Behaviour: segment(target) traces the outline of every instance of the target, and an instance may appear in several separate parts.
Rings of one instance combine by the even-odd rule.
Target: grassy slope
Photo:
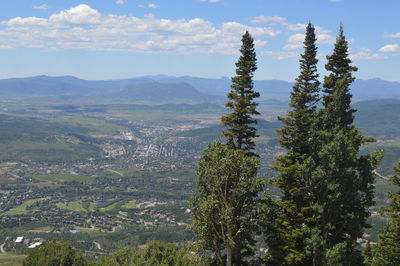
[[[84,160],[90,158],[99,158],[103,156],[102,150],[98,147],[73,136],[83,136],[107,134],[115,134],[121,131],[123,127],[98,119],[77,117],[59,117],[55,119],[48,120],[35,117],[21,116],[15,116],[0,114],[0,161],[11,161],[15,160],[22,161],[47,161],[45,162]]]
[[[8,211],[0,215],[14,215],[23,214],[27,212],[27,208],[31,206],[35,203],[39,201],[43,200],[46,198],[42,198],[38,199],[32,199],[27,201],[20,205],[15,207]]]

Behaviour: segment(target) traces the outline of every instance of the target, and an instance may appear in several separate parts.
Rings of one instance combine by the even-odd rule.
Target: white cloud
[[[116,0],[116,2],[115,3],[119,5],[127,4],[127,0]]]
[[[307,24],[303,24],[297,23],[299,24],[287,24],[287,30],[292,31],[298,31],[305,32],[307,27]],[[330,30],[325,29],[322,27],[318,26],[314,26],[316,34],[327,34],[331,32]]]
[[[103,14],[87,5],[81,5],[53,14],[49,18],[28,17],[16,17],[9,20],[0,22],[0,46],[6,46],[11,48],[20,47],[25,47],[47,49],[70,49],[103,50],[162,53],[199,53],[204,54],[211,53],[228,54],[237,53],[240,46],[240,40],[243,34],[247,30],[254,36],[256,46],[266,45],[266,38],[274,37],[280,34],[278,30],[268,27],[254,27],[235,22],[225,22],[220,26],[216,26],[211,22],[200,18],[188,19],[160,19],[152,15],[147,15],[142,18],[128,15]]]
[[[49,7],[45,4],[41,4],[43,5],[34,5],[33,7],[34,9],[47,10]]]
[[[297,33],[299,34],[294,34],[290,36],[287,40],[287,42],[292,43],[300,43],[300,44],[304,41],[305,37],[305,34],[303,34]]]
[[[261,54],[271,56],[275,59],[282,60],[293,58],[297,58],[299,57],[299,53],[293,52],[282,52],[270,51],[266,51]]]
[[[364,48],[362,49],[360,49],[359,52],[358,52],[354,54],[350,54],[349,57],[352,60],[380,60],[387,59],[388,57],[384,55],[376,53],[372,53],[371,50],[372,49]]]
[[[285,50],[294,50],[303,47],[303,43],[305,38],[305,34],[299,33],[295,33],[297,34],[292,34],[287,40],[287,44],[283,46],[284,51]],[[316,35],[317,41],[317,43],[322,44],[333,44],[335,41],[335,37],[331,35],[327,34],[318,34]]]
[[[293,44],[287,44],[282,47],[285,50],[295,50],[301,48],[303,45],[300,43],[297,43]]]
[[[391,38],[400,38],[400,31],[399,33],[391,34],[384,34],[384,37]]]
[[[301,31],[305,32],[306,30],[307,24],[303,24],[297,23],[299,24],[289,24],[287,25],[287,29],[291,31]]]
[[[386,45],[380,48],[379,51],[382,52],[395,52],[400,49],[400,45],[398,44],[389,44],[387,45]]]
[[[257,17],[252,17],[248,20],[252,23],[257,24],[261,24],[280,25],[285,26],[288,31],[294,31],[305,32],[307,27],[307,24],[299,23],[295,24],[291,24],[287,22],[287,18],[278,16],[255,16]],[[327,36],[331,31],[323,28],[324,27],[316,26],[314,24],[316,34],[320,34],[321,40],[326,40]]]
[[[150,4],[149,3],[147,7],[150,8],[154,9],[160,7],[158,5],[151,3]]]
[[[328,34],[317,34],[316,39],[317,37],[317,43],[324,44],[331,44],[335,43],[336,39],[337,38],[333,36]]]
[[[155,19],[155,15],[151,13],[147,13],[143,15],[145,17],[143,18],[151,19]]]
[[[0,45],[0,49],[14,49],[12,46],[4,45]]]
[[[68,10],[64,10],[59,13],[51,15],[50,19],[48,20],[51,22],[63,23],[72,24],[95,24],[100,23],[100,19],[101,17],[100,13],[96,10],[91,8],[90,6],[83,4],[82,4]]]
[[[286,25],[287,23],[286,21],[287,19],[283,17],[277,16],[255,16],[257,17],[252,17],[248,20],[252,23],[257,24],[266,23],[275,24],[279,24]]]

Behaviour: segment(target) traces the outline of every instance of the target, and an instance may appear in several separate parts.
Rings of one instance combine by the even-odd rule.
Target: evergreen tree
[[[315,30],[313,25],[309,23],[306,29],[306,34],[304,44],[304,52],[301,56],[300,63],[300,74],[296,81],[291,94],[290,111],[288,111],[287,117],[278,117],[284,124],[283,129],[279,130],[281,145],[287,150],[286,154],[278,157],[274,168],[281,173],[272,182],[284,192],[280,202],[280,213],[276,219],[281,223],[275,223],[273,227],[282,227],[278,229],[267,228],[270,233],[273,231],[280,232],[279,241],[275,241],[275,237],[268,240],[276,242],[270,244],[271,259],[275,262],[282,260],[289,264],[306,264],[303,241],[304,237],[303,227],[305,215],[310,203],[307,199],[308,191],[309,181],[301,167],[305,160],[309,157],[314,157],[315,150],[313,140],[316,124],[316,105],[319,99],[318,95],[320,82],[318,81],[317,64],[318,63]]]
[[[250,34],[246,31],[242,38],[242,45],[240,51],[241,55],[236,65],[236,76],[232,78],[231,90],[228,94],[229,99],[226,105],[232,112],[223,116],[220,123],[228,128],[221,134],[226,138],[229,147],[235,149],[241,149],[251,152],[255,147],[254,138],[258,136],[256,133],[256,128],[252,125],[257,123],[257,121],[251,117],[254,115],[258,115],[260,113],[256,110],[257,104],[253,100],[259,96],[259,93],[253,90],[253,73],[257,68],[256,60],[256,55],[254,47],[254,41]]]
[[[389,195],[390,201],[390,205],[382,210],[382,214],[389,216],[388,225],[381,232],[378,236],[378,240],[377,244],[373,248],[372,254],[373,252],[372,266],[391,266],[400,265],[400,190],[395,193]],[[397,175],[393,176],[391,179],[392,184],[400,188],[400,161],[395,168]]]
[[[200,240],[200,244],[203,250],[212,252],[215,260],[209,264],[216,265],[247,265],[245,258],[250,259],[254,252],[254,233],[256,229],[256,220],[259,201],[258,195],[263,189],[263,183],[261,178],[257,177],[257,172],[260,160],[255,156],[248,156],[247,151],[232,149],[217,142],[208,147],[203,153],[199,161],[197,172],[198,179],[197,183],[196,194],[191,201],[191,207],[193,215],[192,228]]]
[[[351,73],[358,69],[350,65],[351,61],[348,57],[348,45],[341,25],[339,35],[336,40],[334,51],[332,55],[327,57],[326,69],[332,72],[324,79],[325,93],[323,103],[324,107],[320,112],[318,130],[315,138],[317,151],[316,156],[306,161],[304,168],[310,171],[309,175],[312,181],[309,192],[312,209],[312,215],[305,227],[309,232],[310,236],[306,241],[306,251],[312,255],[313,265],[362,265],[361,255],[357,248],[357,239],[362,237],[363,229],[369,226],[366,221],[370,214],[368,208],[373,205],[373,185],[375,177],[373,171],[382,157],[382,151],[377,151],[364,156],[359,156],[360,147],[371,139],[364,137],[361,133],[353,124],[355,110],[351,108],[351,95],[349,89],[350,84],[354,81]]]
[[[348,56],[348,43],[345,37],[343,25],[341,24],[339,29],[339,33],[336,39],[334,50],[332,54],[327,56],[328,61],[325,67],[327,71],[332,72],[324,78],[324,90],[323,90],[326,94],[323,98],[325,107],[327,106],[330,100],[330,96],[332,95],[333,91],[335,85],[338,80],[345,77],[349,79],[350,82],[352,82],[356,79],[351,74],[359,69],[351,65],[351,61]]]

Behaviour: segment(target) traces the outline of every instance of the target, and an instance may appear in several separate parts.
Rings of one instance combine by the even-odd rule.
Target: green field
[[[17,266],[22,265],[23,259],[27,256],[23,255],[7,254],[0,254],[0,265],[3,266]]]
[[[122,208],[127,209],[132,209],[136,208],[136,200],[132,200],[128,202],[122,206]]]
[[[115,209],[116,209],[116,208],[118,204],[118,202],[114,202],[116,203],[113,203],[103,208],[98,209],[103,212],[106,212],[111,211]]]
[[[88,211],[82,206],[82,201],[80,200],[76,200],[78,201],[73,201],[66,203],[68,204],[62,203],[56,203],[56,206],[61,209],[69,210],[77,212],[84,212]]]
[[[47,198],[41,198],[39,199],[33,199],[29,200],[18,206],[13,208],[10,210],[4,213],[0,214],[1,215],[14,215],[23,214],[27,212],[28,211],[27,208],[31,206],[35,203],[39,201],[45,200]]]
[[[81,182],[90,183],[94,182],[94,181],[96,177],[90,176],[81,175],[65,174],[60,174],[58,175],[30,175],[31,178],[43,181],[56,182],[60,182],[77,181]]]
[[[73,116],[63,116],[58,118],[53,122],[62,123],[67,126],[73,127],[79,127],[86,128],[87,130],[86,134],[88,135],[117,134],[122,131],[126,129],[126,128],[106,121],[101,119],[91,118],[87,117]]]

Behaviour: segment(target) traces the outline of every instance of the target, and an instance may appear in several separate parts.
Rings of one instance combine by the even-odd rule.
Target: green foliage
[[[304,52],[301,56],[300,63],[300,74],[293,88],[290,105],[292,109],[287,113],[287,117],[279,117],[284,125],[283,129],[278,130],[280,143],[287,150],[286,154],[278,157],[274,168],[281,173],[273,179],[273,183],[282,190],[283,194],[275,215],[275,223],[266,227],[267,240],[270,246],[270,260],[275,263],[284,261],[289,264],[296,264],[304,262],[306,258],[304,252],[304,234],[303,225],[308,214],[311,203],[307,200],[309,180],[308,169],[303,166],[308,159],[314,157],[315,149],[314,139],[317,122],[317,118],[316,105],[319,99],[318,95],[320,82],[318,81],[317,64],[318,63],[315,31],[313,24],[309,23],[306,30],[306,35],[304,43]]]
[[[74,250],[70,244],[66,242],[54,240],[49,242],[30,251],[28,256],[24,259],[23,264],[25,266],[79,266],[89,265],[87,261],[82,254]]]
[[[359,157],[361,145],[374,140],[364,137],[353,124],[355,110],[351,108],[351,95],[348,88],[354,80],[351,73],[358,69],[350,65],[351,61],[348,57],[348,46],[341,26],[333,54],[327,57],[326,69],[331,72],[324,80],[325,94],[323,98],[323,108],[317,112],[315,105],[318,99],[317,92],[318,83],[316,74],[307,77],[311,69],[316,73],[316,49],[307,49],[307,40],[315,41],[309,24],[305,43],[306,51],[301,60],[301,73],[293,90],[291,105],[294,109],[288,113],[288,118],[281,118],[285,125],[281,132],[281,143],[288,151],[286,155],[279,157],[275,168],[281,173],[273,182],[284,191],[276,215],[276,222],[267,229],[267,241],[272,242],[271,259],[276,262],[297,265],[358,265],[362,263],[360,253],[357,249],[357,239],[362,237],[364,228],[368,227],[367,220],[370,214],[368,208],[373,205],[375,175],[374,170],[382,157],[382,151],[375,151]],[[310,87],[301,86],[303,80],[312,81],[314,77],[314,84],[306,83]],[[307,68],[306,59],[312,67]]]
[[[247,31],[242,38],[241,55],[236,65],[236,76],[232,78],[231,90],[228,94],[229,99],[225,106],[233,112],[222,116],[220,123],[228,128],[222,134],[227,140],[229,148],[242,149],[248,151],[252,151],[255,147],[254,138],[258,136],[256,133],[256,128],[251,124],[257,124],[256,120],[252,118],[252,115],[260,115],[256,108],[258,104],[253,101],[253,100],[261,95],[253,90],[253,72],[257,69],[256,60],[256,55],[254,47],[254,41],[250,34]]]
[[[373,260],[372,254],[372,250],[371,243],[368,241],[365,248],[363,253],[364,259],[364,264],[367,265],[371,265],[372,263],[372,258]]]
[[[284,128],[278,131],[280,134],[280,141],[283,147],[287,149],[290,154],[287,158],[292,157],[298,157],[303,154],[310,154],[310,135],[316,123],[316,104],[319,99],[318,95],[320,82],[318,80],[317,66],[318,60],[316,57],[317,53],[315,30],[313,25],[310,22],[307,27],[304,45],[305,50],[300,59],[300,74],[295,83],[291,96],[290,106],[292,110],[288,111],[287,117],[278,117],[284,123]]]
[[[115,251],[112,257],[102,259],[102,260],[95,264],[98,265],[111,266],[109,265],[122,266],[134,265],[141,266],[151,266],[155,265],[160,266],[196,266],[200,265],[200,262],[196,255],[188,249],[180,248],[174,244],[157,241],[150,241],[144,249],[125,248]]]
[[[361,133],[353,124],[355,110],[351,108],[351,95],[349,91],[349,86],[354,80],[351,73],[358,69],[350,65],[351,61],[348,57],[348,46],[343,33],[342,25],[336,41],[334,52],[329,58],[325,68],[331,72],[324,80],[325,91],[324,100],[324,107],[320,112],[319,130],[316,137],[317,145],[317,154],[305,164],[305,169],[309,169],[310,185],[309,195],[311,215],[307,222],[307,226],[315,237],[316,241],[311,241],[310,255],[315,265],[359,265],[361,260],[360,252],[355,248],[358,246],[357,239],[362,237],[364,228],[368,227],[367,220],[370,214],[368,208],[373,205],[375,175],[373,171],[382,158],[382,151],[376,151],[363,156],[359,156],[361,146],[371,140],[364,137]]]
[[[351,61],[348,56],[348,43],[344,35],[343,25],[341,24],[334,48],[333,54],[327,56],[328,61],[325,67],[327,71],[332,72],[324,78],[324,92],[326,93],[323,98],[324,103],[325,107],[329,102],[333,93],[336,82],[340,79],[347,77],[351,83],[356,79],[351,74],[359,69],[355,66],[351,66]]]
[[[390,205],[382,209],[382,214],[388,216],[389,216],[389,221],[387,226],[380,232],[377,244],[373,247],[372,254],[373,256],[371,264],[375,266],[385,265],[392,266],[400,264],[400,190],[396,193],[389,194],[390,201]],[[397,174],[390,179],[394,186],[400,187],[400,164],[399,162],[395,170]]]
[[[216,141],[204,151],[199,161],[197,172],[198,177],[197,192],[191,201],[193,220],[192,228],[200,240],[200,245],[203,250],[210,251],[214,254],[215,261],[218,265],[224,263],[224,255],[225,253],[227,262],[233,260],[236,266],[243,262],[242,256],[253,255],[254,237],[254,233],[256,229],[256,225],[255,221],[259,204],[259,200],[258,196],[264,187],[261,178],[257,177],[257,171],[259,164],[258,158],[254,156],[248,156],[247,151],[231,149]]]

